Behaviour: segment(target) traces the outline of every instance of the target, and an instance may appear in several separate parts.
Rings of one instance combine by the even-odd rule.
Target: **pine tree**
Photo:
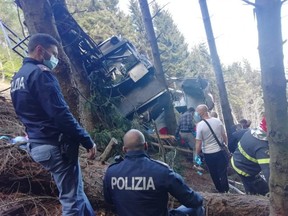
[[[158,41],[159,47],[161,54],[161,58],[164,70],[167,75],[171,76],[182,77],[186,73],[190,63],[189,60],[189,56],[188,45],[185,41],[184,37],[174,22],[172,17],[170,13],[166,10],[161,8],[157,3],[153,3],[153,10],[156,15],[153,19],[156,33],[158,36]]]
[[[251,120],[255,127],[260,120],[264,111],[263,104],[260,72],[252,69],[248,61],[244,60],[243,62],[236,62],[226,67],[223,72],[224,72],[225,82],[227,86],[228,97],[234,114],[237,120],[244,118]]]
[[[10,80],[14,73],[18,70],[21,65],[21,59],[17,54],[13,52],[9,46],[9,41],[7,44],[7,39],[4,35],[2,30],[0,27],[0,72],[2,72],[2,80],[6,79]],[[18,18],[17,9],[16,5],[13,0],[2,0],[4,1],[0,1],[0,21],[2,22],[14,31],[17,35],[21,36],[22,35],[21,31],[22,27],[21,28],[20,22]],[[19,10],[19,17],[21,18],[22,14]]]
[[[128,39],[132,41],[136,41],[134,30],[130,21],[129,17],[121,11],[118,7],[118,0],[109,1],[89,0],[85,0],[81,1],[77,0],[72,1],[74,2],[69,2],[69,8],[74,17],[87,34],[91,37],[98,43],[99,43],[110,37],[114,35],[119,35]]]
[[[152,53],[149,43],[145,29],[145,28],[141,14],[140,7],[139,9],[139,4],[137,0],[130,0],[129,3],[130,16],[131,22],[133,26],[137,40],[135,41],[134,42],[135,46],[138,48],[141,53],[145,55],[150,59],[153,60]]]

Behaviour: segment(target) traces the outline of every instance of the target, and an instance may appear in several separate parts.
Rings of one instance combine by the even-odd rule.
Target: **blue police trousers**
[[[28,145],[28,150],[33,160],[42,165],[45,169],[51,173],[53,177],[59,191],[59,199],[62,205],[62,216],[95,216],[93,209],[84,191],[83,187],[82,176],[80,166],[78,161],[75,163],[69,163],[63,160],[60,150],[59,146],[54,145],[31,143],[33,144]],[[33,148],[30,147],[33,146]]]

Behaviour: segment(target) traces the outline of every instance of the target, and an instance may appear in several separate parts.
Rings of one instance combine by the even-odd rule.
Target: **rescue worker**
[[[145,151],[147,147],[144,136],[139,130],[132,129],[126,133],[123,139],[124,143],[123,151],[126,153],[125,158],[123,161],[110,165],[105,175],[104,182],[104,196],[107,203],[115,204],[117,215],[122,216],[154,216],[183,215],[204,215],[204,208],[202,207],[203,199],[200,195],[189,188],[184,182],[181,176],[169,168],[166,164],[149,158]],[[168,211],[167,207],[168,199],[168,192],[177,199],[185,206],[180,206],[179,208]]]
[[[236,125],[234,126],[236,126],[236,131],[232,133],[231,139],[229,140],[228,147],[230,152],[233,153],[236,149],[238,145],[238,143],[242,137],[246,132],[250,130],[249,125],[250,127],[251,122],[251,120],[249,124],[247,119],[242,119],[238,122],[241,124]],[[238,125],[240,126],[238,127],[237,127]]]
[[[22,67],[15,75],[11,83],[11,97],[16,113],[26,128],[29,140],[28,147],[28,151],[32,158],[52,174],[55,182],[59,191],[59,199],[62,205],[62,215],[65,216],[95,216],[94,212],[84,192],[81,171],[78,160],[78,150],[80,142],[87,150],[89,159],[94,159],[96,152],[96,146],[87,132],[80,126],[71,113],[65,101],[60,89],[59,83],[51,71],[55,68],[58,62],[58,42],[51,36],[47,34],[35,34],[30,37],[28,45],[28,51],[29,57],[24,58]],[[75,150],[69,159],[61,156],[65,153],[68,158],[68,151],[61,151],[59,137],[65,137],[65,146],[69,149]]]
[[[269,147],[267,139],[267,129],[265,116],[261,122],[259,127],[245,133],[238,144],[238,147],[235,151],[231,160],[232,168],[237,172],[241,179],[243,183],[245,190],[247,194],[257,194],[266,195],[269,191],[269,187],[268,185],[270,173],[269,166],[270,159],[269,152]],[[258,174],[262,171],[264,173],[265,180]]]

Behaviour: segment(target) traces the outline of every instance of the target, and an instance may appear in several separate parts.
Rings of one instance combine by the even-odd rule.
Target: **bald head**
[[[205,117],[209,116],[208,113],[208,108],[205,104],[201,104],[197,106],[196,110],[202,118]]]
[[[124,146],[124,151],[133,150],[144,150],[146,144],[145,143],[145,138],[143,134],[138,130],[135,129],[131,129],[125,134],[123,138]]]

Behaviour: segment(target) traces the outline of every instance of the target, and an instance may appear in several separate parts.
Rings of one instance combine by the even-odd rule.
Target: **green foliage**
[[[254,126],[258,124],[261,117],[264,111],[263,98],[262,100],[263,95],[261,87],[261,78],[260,71],[252,70],[250,65],[248,61],[244,60],[243,62],[236,62],[224,68],[224,73],[229,100],[232,109],[235,116],[238,120],[244,118],[251,119]]]
[[[199,44],[195,46],[194,46],[189,57],[189,65],[188,70],[189,72],[185,74],[189,76],[200,76],[204,78],[206,77],[207,78],[211,76],[211,75],[215,77],[214,74],[212,63],[212,61],[209,53],[205,44]]]
[[[5,79],[6,79],[10,80],[15,72],[18,71],[18,70],[21,66],[22,59],[9,48],[6,40],[2,31],[2,29],[0,29],[0,73],[4,73]],[[13,0],[3,0],[1,1],[0,2],[0,20],[9,27],[15,30],[16,34],[20,35],[21,33],[21,27],[19,21],[17,12],[17,8]],[[21,18],[21,14],[19,11],[19,15]]]
[[[21,58],[20,58],[7,47],[3,46],[5,47],[0,47],[0,72],[2,72],[4,73],[5,79],[10,80],[12,80],[11,79],[15,72],[19,71],[18,70],[21,66]],[[2,66],[1,68],[1,64],[2,62]]]
[[[170,13],[166,10],[161,8],[157,3],[153,2],[152,5],[152,15],[155,14],[153,18],[153,23],[157,39],[159,50],[161,55],[161,59],[163,67],[165,73],[170,76],[183,77],[189,70],[191,63],[190,53],[188,49],[188,45],[185,41],[184,37],[174,22]],[[130,0],[130,7],[131,18],[133,25],[136,30],[138,40],[135,41],[136,47],[144,53],[148,55],[151,60],[152,58],[151,49],[149,44],[141,14],[137,0]]]
[[[14,0],[1,0],[0,3],[0,20],[4,22],[5,24],[19,30],[16,30],[16,33],[19,34],[21,33],[21,30],[19,21],[17,12],[17,8],[15,4],[14,5]],[[20,14],[18,15],[21,16]],[[20,11],[18,12],[20,13]]]
[[[188,45],[185,41],[184,37],[174,22],[171,15],[167,10],[161,9],[157,3],[153,3],[153,14],[157,14],[153,21],[155,31],[158,36],[158,44],[161,55],[162,62],[164,71],[170,76],[183,77],[189,67],[190,62],[189,61],[189,56]]]
[[[70,0],[66,2],[69,10],[82,28],[98,43],[114,35],[120,35],[130,40],[140,52],[146,54],[152,59],[151,51],[145,30],[138,3],[138,0],[130,0],[130,14],[128,15],[119,10],[118,5],[118,0],[111,0],[107,1],[99,0]],[[209,79],[212,92],[217,103],[219,103],[218,90],[210,56],[206,46],[202,44],[194,46],[190,52],[183,36],[174,22],[170,13],[156,3],[152,1],[151,6],[152,15],[157,15],[153,18],[153,22],[158,40],[159,47],[164,70],[169,76],[184,77],[200,77]],[[263,107],[262,92],[260,84],[260,72],[253,70],[247,61],[232,64],[224,68],[224,78],[226,82],[228,94],[232,109],[235,115],[238,120],[244,117],[256,122],[263,111]],[[131,122],[123,118],[112,104],[111,99],[104,96],[96,87],[103,85],[97,81],[97,77],[90,77],[92,82],[92,90],[93,94],[87,106],[94,110],[94,114],[99,121],[96,126],[93,135],[103,147],[109,142],[111,137],[115,137],[120,142],[125,132],[132,127],[143,130],[137,119]],[[0,32],[0,62],[2,63],[5,76],[9,79],[13,74],[21,66],[21,58],[8,49],[2,32]],[[22,31],[19,21],[16,7],[12,0],[2,0],[0,3],[0,19],[20,35]]]
[[[154,22],[156,33],[158,36],[158,44],[161,55],[161,59],[163,64],[164,71],[171,76],[182,77],[187,71],[189,63],[188,58],[189,57],[188,46],[184,39],[183,35],[179,31],[172,18],[171,14],[164,9],[160,9],[159,5],[154,4],[153,10],[156,15]]]
[[[121,116],[117,109],[113,104],[112,99],[105,97],[107,96],[103,92],[99,91],[99,86],[97,88],[92,89],[92,95],[90,99],[90,108],[93,112],[93,114],[98,121],[92,134],[92,135],[98,143],[98,148],[104,149],[109,142],[112,137],[116,138],[117,140],[121,142],[122,138],[127,131],[131,128],[131,122]],[[97,83],[102,86],[104,85],[98,82],[97,76],[90,77],[93,88],[93,84]]]
[[[69,9],[81,27],[85,30],[87,34],[93,38],[97,43],[99,43],[110,37],[114,35],[120,35],[127,38],[131,40],[135,40],[134,30],[128,16],[118,9],[118,0],[109,1],[91,0],[85,0],[81,1],[77,0],[69,1]]]
[[[135,46],[136,47],[140,50],[142,54],[144,54],[150,58],[151,59],[153,58],[151,48],[148,39],[145,29],[145,26],[143,21],[142,16],[139,5],[138,0],[130,0],[129,3],[130,16],[131,22],[133,26],[135,35],[136,35],[136,40],[134,41],[132,40]]]

